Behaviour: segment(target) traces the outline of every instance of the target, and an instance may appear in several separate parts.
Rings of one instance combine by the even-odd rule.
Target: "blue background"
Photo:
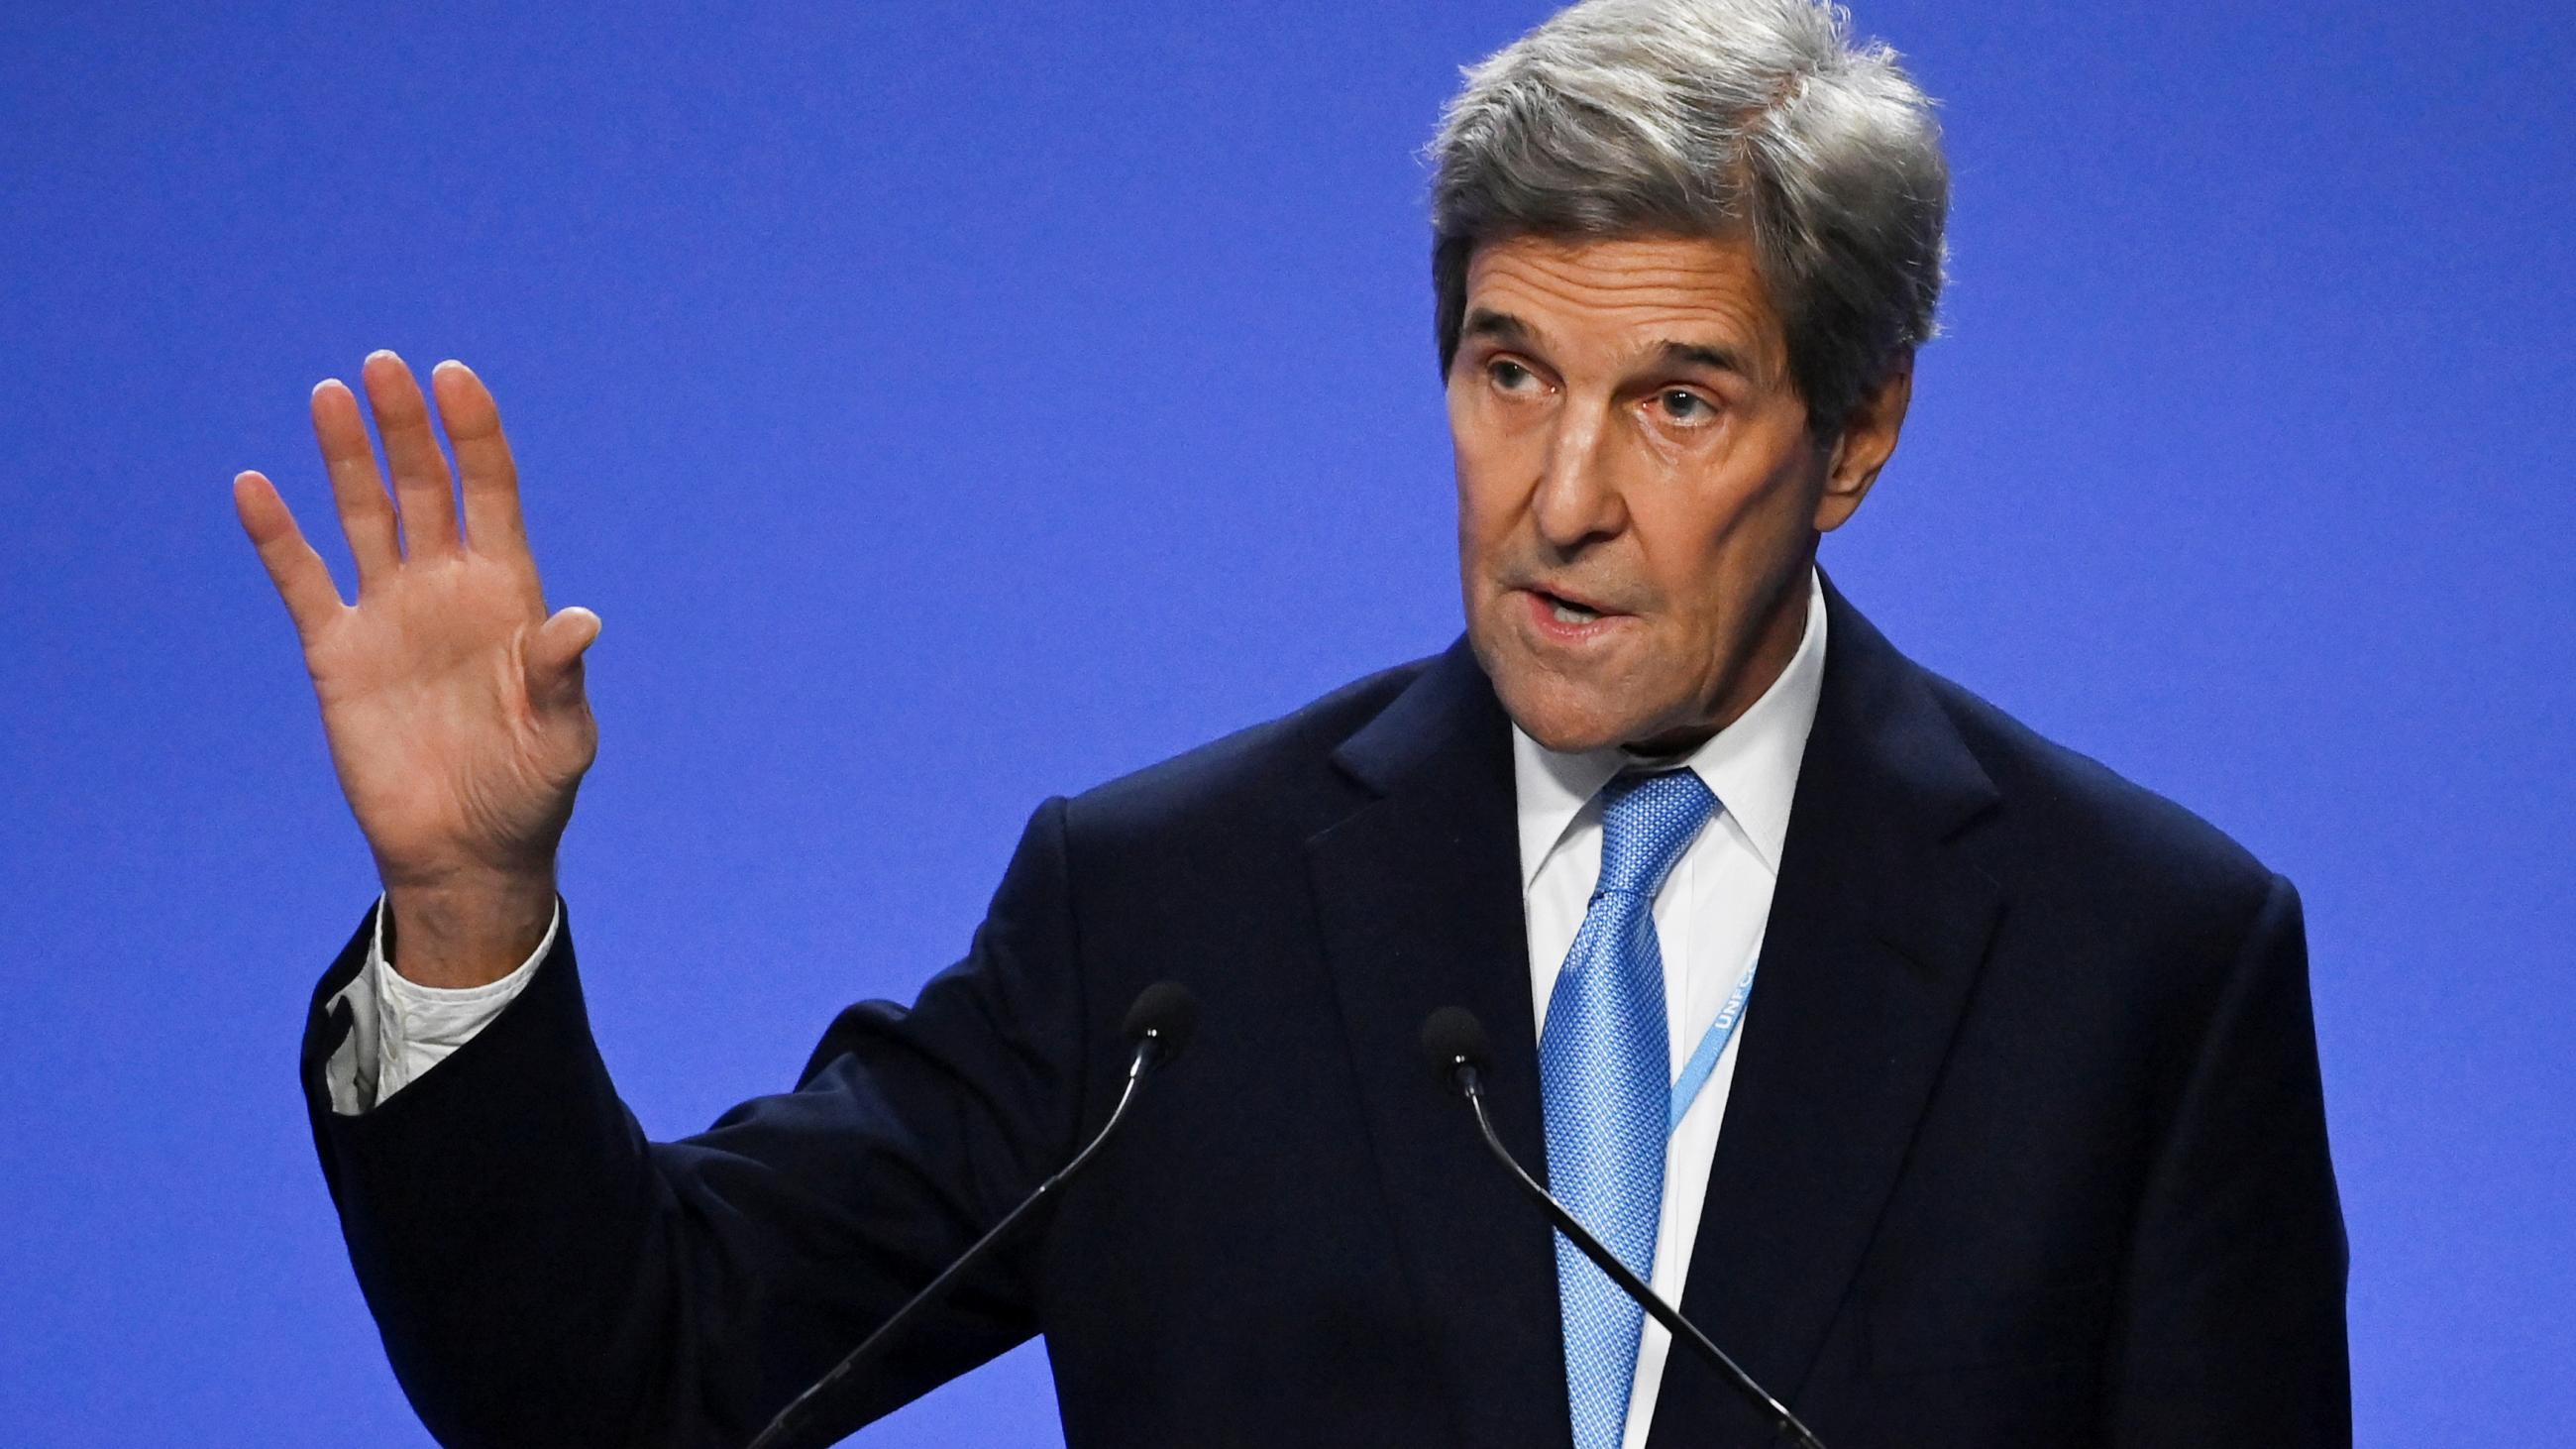
[[[634,1111],[663,1136],[785,1082],[839,1004],[911,989],[960,950],[1028,809],[1447,642],[1457,629],[1447,443],[1431,352],[1420,147],[1456,72],[1545,13],[1532,3],[742,8],[439,5],[372,17],[348,8],[10,5],[0,23],[0,962],[0,1439],[16,1445],[421,1443],[378,1349],[312,1161],[292,1068],[306,990],[372,899],[369,859],[336,791],[290,628],[230,513],[231,473],[267,468],[349,582],[304,419],[305,390],[378,346],[475,363],[512,424],[551,598],[604,616],[590,675],[604,740],[565,851],[599,1037]],[[2364,1444],[2561,1442],[2576,1416],[2568,989],[2576,751],[2571,461],[2572,12],[2563,7],[1885,2],[1862,11],[1942,100],[1956,176],[1953,282],[1901,454],[1826,564],[1901,647],[2229,829],[2304,888],[2335,1146],[2350,1227],[2356,1404]],[[1026,1348],[881,1425],[873,1444],[1055,1441],[1043,1354]]]

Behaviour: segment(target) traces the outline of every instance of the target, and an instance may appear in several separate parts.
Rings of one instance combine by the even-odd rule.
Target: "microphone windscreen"
[[[1467,1009],[1453,1005],[1441,1007],[1430,1014],[1422,1027],[1421,1043],[1425,1056],[1442,1085],[1456,1087],[1454,1074],[1461,1065],[1473,1066],[1480,1073],[1488,1072],[1491,1052],[1486,1033],[1479,1019]]]
[[[1138,995],[1125,1018],[1124,1031],[1130,1041],[1142,1042],[1149,1034],[1161,1041],[1160,1059],[1166,1065],[1186,1047],[1194,1027],[1198,1008],[1194,994],[1176,981],[1165,980],[1151,985]]]

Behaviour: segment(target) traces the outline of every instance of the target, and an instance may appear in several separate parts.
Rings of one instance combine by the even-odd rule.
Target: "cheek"
[[[1481,450],[1489,439],[1490,429],[1489,421],[1481,416],[1472,390],[1463,382],[1457,382],[1445,389],[1446,415],[1454,450],[1462,461]]]
[[[1777,424],[1749,431],[1731,449],[1699,470],[1700,486],[1671,488],[1659,501],[1666,503],[1671,536],[1700,562],[1739,564],[1797,545],[1808,528],[1821,479],[1796,435],[1784,440]]]
[[[1744,522],[1742,500],[1695,496],[1686,488],[1668,486],[1631,496],[1630,523],[1638,554],[1638,568],[1660,601],[1683,616],[1697,612],[1699,602],[1723,587],[1723,576]]]
[[[1520,512],[1520,490],[1514,487],[1507,462],[1463,435],[1456,440],[1454,459],[1460,544],[1482,551],[1497,550],[1508,537]]]

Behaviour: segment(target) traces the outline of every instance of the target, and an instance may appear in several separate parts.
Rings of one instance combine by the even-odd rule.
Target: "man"
[[[427,1425],[450,1443],[739,1443],[1009,1209],[1099,1126],[1128,1063],[1118,1019],[1147,982],[1178,978],[1202,998],[1202,1042],[1086,1178],[837,1402],[842,1432],[1027,1337],[1046,1334],[1071,1444],[1683,1445],[1769,1442],[1768,1425],[1546,1230],[1420,1065],[1413,1037],[1433,1007],[1471,1008],[1499,1043],[1487,1084],[1503,1136],[1633,1266],[1835,1446],[2347,1444],[2342,1229],[2326,1145],[2296,895],[2217,832],[1911,664],[1814,570],[1817,540],[1853,515],[1896,446],[1938,289],[1946,181],[1927,104],[1893,62],[1804,0],[1592,0],[1476,68],[1442,125],[1433,198],[1438,341],[1456,454],[1465,637],[1442,655],[1364,679],[1298,712],[1036,813],[968,955],[906,1009],[868,1002],[833,1024],[794,1094],[751,1101],[683,1143],[644,1142],[589,1039],[553,854],[596,743],[578,662],[599,621],[543,604],[491,395],[458,364],[432,376],[461,477],[463,536],[419,388],[385,353],[363,375],[394,483],[388,499],[352,392],[325,382],[312,408],[361,586],[347,607],[264,477],[237,481],[239,510],[301,632],[342,784],[376,855],[386,893],[317,988],[302,1064],[318,1149],[388,1355]]]

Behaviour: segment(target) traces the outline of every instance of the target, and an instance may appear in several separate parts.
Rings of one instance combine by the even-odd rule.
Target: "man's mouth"
[[[1541,596],[1549,605],[1554,618],[1562,622],[1573,624],[1590,623],[1603,617],[1599,611],[1574,603],[1559,596],[1541,591]]]
[[[1595,600],[1533,585],[1524,587],[1531,602],[1533,613],[1542,624],[1558,632],[1565,638],[1588,637],[1596,627],[1623,616]]]

